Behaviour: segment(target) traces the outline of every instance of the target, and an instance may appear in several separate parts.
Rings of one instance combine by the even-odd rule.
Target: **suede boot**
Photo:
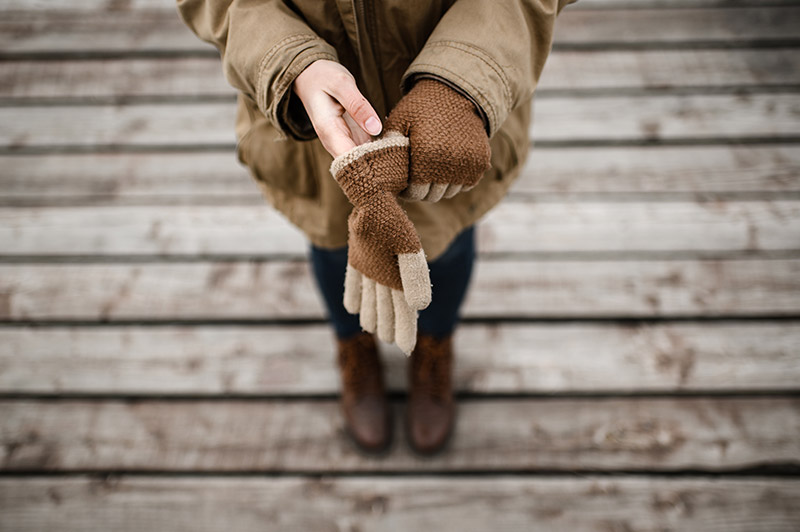
[[[429,455],[440,451],[447,442],[453,430],[456,411],[452,388],[452,369],[453,363],[452,336],[439,339],[428,335],[420,334],[410,359],[408,376],[409,380],[406,426],[409,443],[414,451],[420,454]]]
[[[386,397],[381,364],[375,340],[372,334],[361,332],[346,339],[337,339],[338,351],[338,364],[340,369],[342,386],[341,404],[348,432],[358,447],[367,452],[377,453],[387,449],[391,441],[391,408]]]

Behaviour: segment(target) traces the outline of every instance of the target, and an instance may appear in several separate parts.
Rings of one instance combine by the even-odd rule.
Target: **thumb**
[[[329,87],[329,92],[342,106],[348,114],[352,117],[356,124],[369,134],[376,137],[382,131],[382,125],[377,113],[365,97],[360,92],[352,76],[344,76]]]
[[[429,269],[425,255],[421,248],[418,252],[399,254],[398,259],[399,269],[405,297],[409,307],[415,310],[421,310],[425,308],[430,304],[432,297]]]

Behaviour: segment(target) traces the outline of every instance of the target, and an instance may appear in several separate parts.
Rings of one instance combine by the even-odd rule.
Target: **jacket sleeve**
[[[563,7],[576,0],[497,0],[490,2],[483,0],[457,0],[438,23],[421,51],[406,71],[402,79],[403,91],[407,92],[418,78],[431,76],[439,78],[458,89],[478,106],[485,119],[490,137],[501,127],[511,110],[532,96],[551,48],[556,17]]]
[[[307,139],[315,136],[305,113],[299,113],[290,89],[294,80],[303,69],[318,59],[338,60],[335,49],[321,38],[293,11],[282,0],[266,0],[259,2],[243,0],[177,0],[178,11],[189,28],[203,40],[212,44],[219,50],[226,79],[233,86],[255,102],[260,110],[280,132],[298,139]]]

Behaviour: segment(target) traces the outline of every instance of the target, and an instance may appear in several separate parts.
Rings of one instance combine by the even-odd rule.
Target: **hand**
[[[433,201],[451,197],[460,191],[474,187],[489,167],[491,153],[488,138],[483,123],[473,103],[447,85],[434,79],[422,79],[417,81],[408,94],[401,99],[386,120],[385,129],[387,135],[396,132],[410,138],[410,160],[408,186],[399,196],[407,199]]]
[[[293,84],[293,90],[301,101],[322,144],[329,153],[335,158],[359,145],[371,140],[370,135],[379,135],[382,129],[381,123],[376,112],[358,89],[354,78],[346,68],[337,62],[326,60],[316,60],[298,75]]]
[[[417,321],[416,311],[427,307],[431,300],[431,287],[428,266],[419,238],[411,221],[397,202],[396,196],[407,185],[408,149],[408,138],[394,134],[358,147],[336,158],[331,165],[331,172],[354,207],[348,221],[348,261],[345,280],[344,305],[348,312],[360,315],[360,324],[365,331],[376,333],[381,340],[397,344],[406,354],[410,354],[416,343]]]

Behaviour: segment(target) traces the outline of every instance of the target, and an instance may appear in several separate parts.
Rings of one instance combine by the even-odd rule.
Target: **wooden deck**
[[[532,157],[511,194],[479,227],[480,260],[456,345],[460,419],[450,450],[431,460],[412,455],[401,436],[405,359],[396,348],[383,351],[398,416],[396,444],[384,459],[360,456],[343,435],[331,338],[306,260],[303,236],[266,205],[234,156],[233,93],[224,82],[216,53],[183,27],[170,0],[6,0],[0,11],[0,531],[417,531],[549,530],[554,531],[800,531],[800,5],[790,0],[582,0],[559,18],[557,43],[537,93]]]

